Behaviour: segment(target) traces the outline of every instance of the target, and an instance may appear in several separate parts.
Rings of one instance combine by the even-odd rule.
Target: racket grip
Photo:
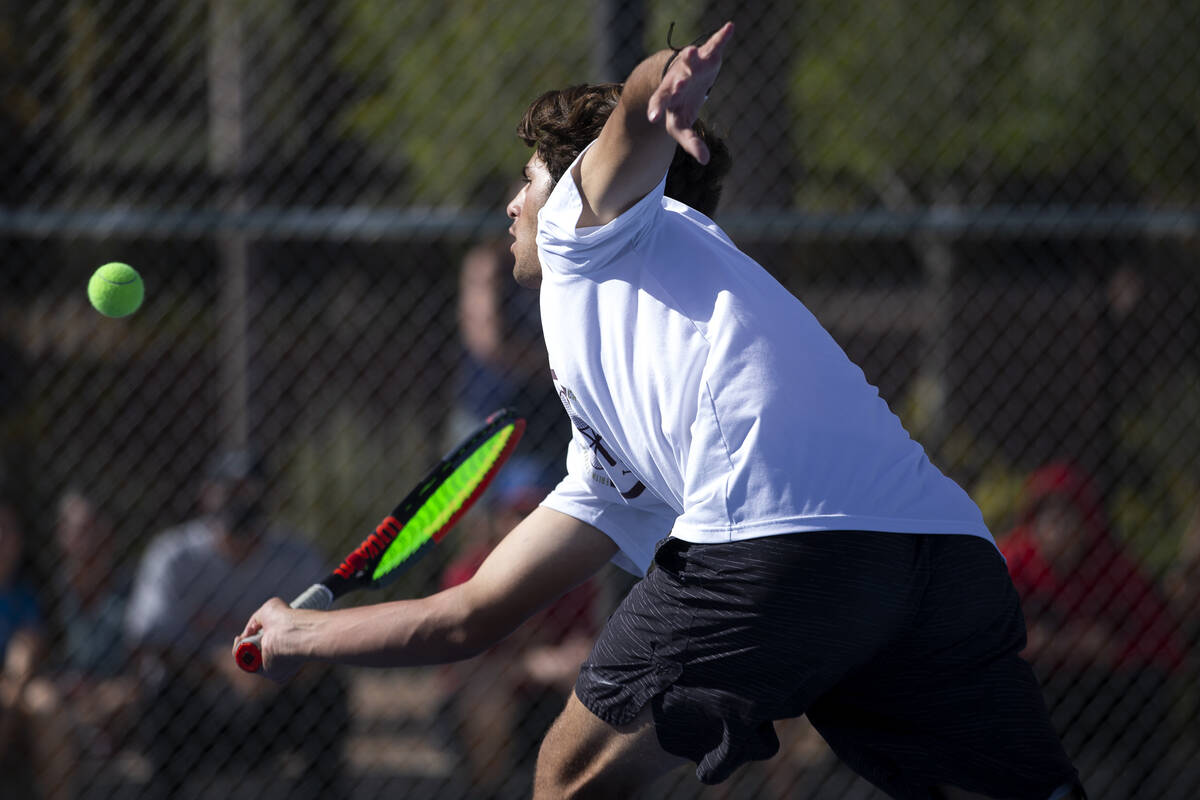
[[[247,672],[258,672],[262,666],[261,641],[263,633],[259,632],[240,641],[235,650],[235,659],[239,667]],[[334,598],[332,591],[320,582],[311,586],[289,604],[293,609],[326,610],[332,605]]]

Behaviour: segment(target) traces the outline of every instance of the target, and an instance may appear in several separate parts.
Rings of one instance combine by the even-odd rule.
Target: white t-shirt
[[[815,317],[758,264],[741,252],[709,218],[664,195],[665,180],[629,210],[602,227],[575,229],[583,205],[570,170],[566,171],[539,214],[537,244],[542,267],[541,311],[552,376],[574,426],[567,462],[568,474],[543,504],[598,527],[619,545],[618,565],[644,574],[657,541],[668,534],[694,543],[715,543],[797,532],[832,530],[972,534],[992,541],[978,508],[957,484],[942,474]]]

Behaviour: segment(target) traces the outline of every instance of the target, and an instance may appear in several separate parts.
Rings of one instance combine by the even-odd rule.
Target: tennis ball
[[[112,261],[102,266],[95,271],[88,283],[88,296],[93,306],[103,315],[114,318],[125,317],[135,312],[143,302],[144,294],[144,285],[139,273],[127,264]]]

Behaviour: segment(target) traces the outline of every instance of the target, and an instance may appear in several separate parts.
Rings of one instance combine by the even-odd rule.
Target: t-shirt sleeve
[[[666,181],[665,171],[657,186],[617,218],[602,226],[586,228],[576,228],[583,207],[581,195],[573,177],[574,163],[561,177],[538,216],[537,247],[543,268],[562,274],[592,272],[610,263],[625,250],[636,246],[638,241],[652,226],[657,215],[661,213]],[[588,145],[576,160],[582,159]]]
[[[618,490],[586,467],[587,455],[579,447],[576,441],[572,440],[568,464],[568,473],[541,505],[588,523],[608,536],[621,550],[611,559],[615,565],[635,575],[644,575],[650,565],[657,542],[669,535],[677,515],[669,506],[647,491],[633,501],[623,498]]]

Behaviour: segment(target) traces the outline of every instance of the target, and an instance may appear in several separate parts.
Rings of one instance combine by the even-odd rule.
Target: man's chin
[[[518,264],[513,268],[513,277],[516,283],[521,286],[528,289],[539,289],[542,281],[542,277],[540,265],[535,269],[531,269]]]

